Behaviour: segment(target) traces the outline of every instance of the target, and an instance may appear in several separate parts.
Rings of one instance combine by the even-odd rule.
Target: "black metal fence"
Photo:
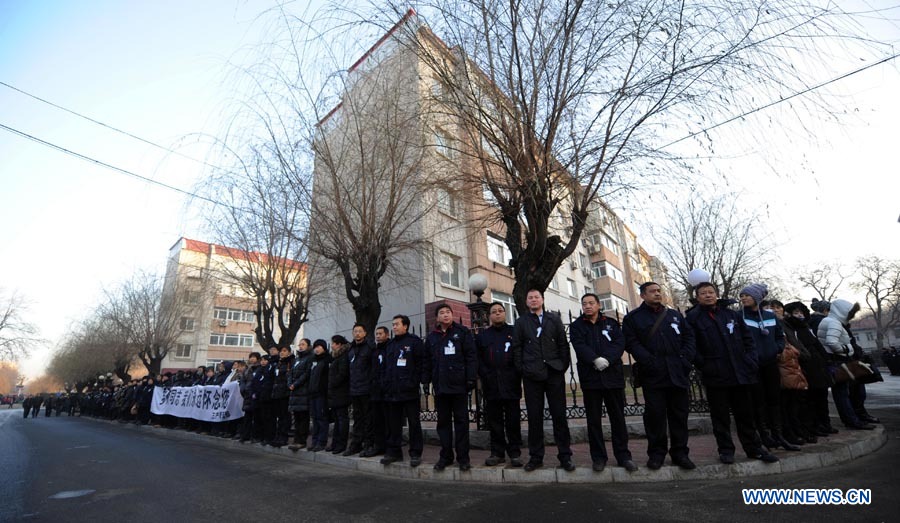
[[[626,380],[626,393],[625,416],[637,416],[642,415],[644,411],[643,394],[641,389],[634,386],[631,355],[627,353],[624,367]],[[569,377],[568,383],[569,387],[566,412],[568,419],[581,419],[586,417],[582,394],[576,374],[576,368],[573,362],[568,371]],[[709,409],[704,388],[701,382],[699,372],[695,369],[690,373],[689,412],[694,413],[708,413]],[[483,404],[479,383],[479,388],[469,394],[469,421],[480,429],[484,429]],[[437,414],[432,393],[428,389],[421,399],[421,421],[437,421]],[[426,333],[420,324],[417,330],[414,326],[412,331],[424,336]],[[567,333],[574,316],[569,312],[569,322],[564,325]],[[523,421],[527,420],[527,414],[523,404],[521,410],[521,417]],[[544,408],[544,420],[550,420],[549,409]]]

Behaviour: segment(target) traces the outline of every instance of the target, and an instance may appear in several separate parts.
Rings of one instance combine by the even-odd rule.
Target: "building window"
[[[506,322],[511,325],[515,323],[519,316],[512,296],[501,292],[491,291],[492,300],[503,304],[506,310]]]
[[[512,256],[507,245],[503,241],[488,234],[487,237],[487,246],[488,258],[492,261],[507,266]]]
[[[439,188],[437,191],[437,197],[438,209],[443,213],[452,217],[456,217],[459,215],[460,207],[458,200],[455,196],[445,189]]]
[[[632,256],[630,258],[631,266],[634,271],[640,272],[643,270],[642,269],[641,265],[636,257]]]
[[[440,279],[442,284],[460,288],[462,287],[461,281],[460,258],[443,252],[440,252]]]
[[[214,333],[210,335],[210,345],[242,347],[253,347],[255,339],[253,335],[243,334],[230,334]]]
[[[554,275],[554,276],[551,280],[548,288],[558,291],[559,287],[556,275]]]
[[[577,297],[577,286],[575,281],[571,279],[567,279],[567,283],[569,295],[573,297]]]
[[[184,300],[186,304],[191,305],[195,305],[199,303],[199,292],[191,290],[185,290],[184,293]]]
[[[594,292],[592,288],[588,286],[584,286],[583,291],[583,295],[589,294]]]
[[[453,159],[455,156],[451,139],[441,131],[436,131],[434,134],[434,145],[438,154],[448,159]]]
[[[584,254],[583,253],[579,253],[579,267],[584,268],[588,268],[590,265],[588,257]]]
[[[192,344],[178,344],[174,354],[174,358],[181,359],[188,359],[191,357],[192,349]]]
[[[255,322],[255,311],[246,310],[232,309],[218,307],[214,309],[213,319],[243,322],[248,322],[250,323]]]
[[[605,312],[609,312],[613,311],[617,312],[621,315],[624,315],[628,312],[629,308],[628,302],[621,298],[613,294],[605,294],[600,297],[601,310]]]
[[[866,340],[870,342],[873,341],[874,341],[874,334],[871,332],[866,332]],[[896,333],[895,336],[896,338]]]
[[[179,325],[181,330],[184,331],[190,332],[194,331],[194,318],[185,317],[181,317]]]
[[[594,279],[605,277],[610,277],[622,284],[624,284],[624,279],[621,271],[610,263],[603,261],[595,262],[591,265],[591,272]]]

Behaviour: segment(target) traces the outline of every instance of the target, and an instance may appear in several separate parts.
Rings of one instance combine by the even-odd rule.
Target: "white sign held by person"
[[[158,386],[154,388],[151,412],[160,415],[170,415],[183,418],[190,418],[202,421],[219,422],[241,418],[243,414],[243,399],[241,395],[238,382],[234,381],[218,386],[171,387],[167,388]]]

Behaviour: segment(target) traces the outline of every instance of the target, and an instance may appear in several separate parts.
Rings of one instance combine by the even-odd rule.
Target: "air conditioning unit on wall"
[[[587,268],[583,268],[582,270],[582,274],[588,279],[593,279],[592,276],[591,270]]]
[[[570,260],[569,264],[571,269],[574,270],[578,268],[577,263],[575,260]]]
[[[219,326],[222,327],[227,327],[228,325],[228,320],[222,319],[220,320],[219,321]]]

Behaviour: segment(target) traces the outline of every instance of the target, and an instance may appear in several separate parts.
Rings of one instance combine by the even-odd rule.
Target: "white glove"
[[[609,361],[605,358],[601,357],[597,357],[593,362],[595,367],[598,371],[602,371],[609,367]]]

